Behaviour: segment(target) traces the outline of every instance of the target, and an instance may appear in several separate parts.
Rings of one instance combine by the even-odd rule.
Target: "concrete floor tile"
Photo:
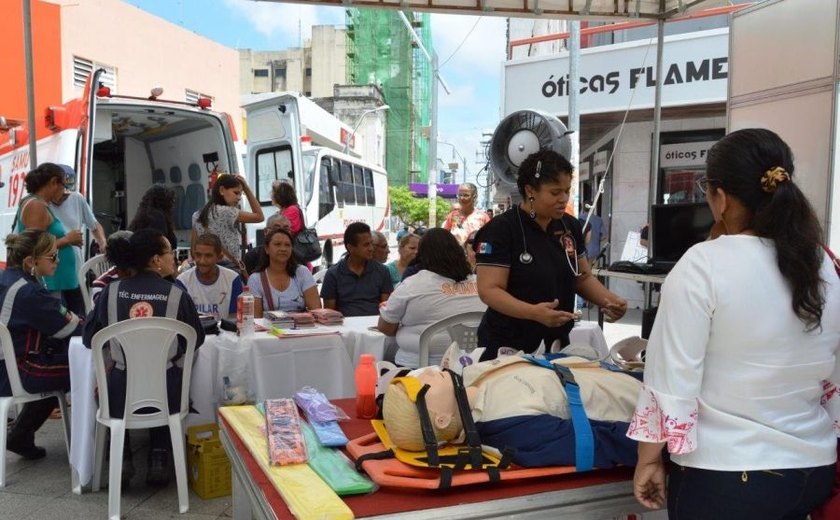
[[[151,509],[136,508],[127,514],[123,513],[122,518],[125,520],[160,520],[164,519],[179,520],[216,520],[217,516],[212,515],[196,514],[191,511],[184,514],[179,514],[177,509],[171,512],[167,512]]]
[[[157,510],[163,512],[178,512],[178,506],[177,487],[174,476],[168,486],[158,491],[142,503],[137,506],[138,509],[142,509]],[[202,515],[209,515],[215,518],[218,517],[231,507],[233,498],[229,496],[206,500],[201,498],[190,489],[189,492],[189,512]]]
[[[20,495],[9,493],[0,493],[0,520],[14,520],[30,518],[40,518],[39,514],[41,510],[51,506],[57,499],[40,499],[27,495]]]
[[[53,520],[86,519],[107,518],[107,500],[104,505],[97,502],[59,498],[50,501],[46,506],[40,509],[29,518],[36,518],[39,520]]]

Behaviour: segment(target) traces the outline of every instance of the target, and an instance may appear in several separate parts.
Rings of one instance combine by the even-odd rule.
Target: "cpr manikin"
[[[523,466],[575,465],[575,430],[564,384],[551,364],[558,364],[566,368],[561,369],[578,388],[594,441],[594,467],[603,468],[618,465],[636,465],[636,444],[625,436],[641,385],[637,379],[627,374],[604,369],[597,363],[578,357],[565,357],[551,360],[550,365],[543,357],[530,359],[524,355],[513,355],[473,364],[463,369],[463,394],[482,444],[511,454],[513,463]],[[426,448],[423,437],[417,395],[422,396],[437,442],[460,442],[463,428],[455,390],[461,383],[458,376],[436,366],[412,371],[408,376],[396,379],[386,388],[383,404],[383,418],[388,434],[395,445],[405,450],[422,451]]]

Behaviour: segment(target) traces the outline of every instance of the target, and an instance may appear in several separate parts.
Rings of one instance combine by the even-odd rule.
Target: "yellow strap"
[[[283,466],[273,466],[269,464],[266,435],[259,429],[265,422],[264,416],[252,405],[244,406],[222,407],[218,411],[239,436],[275,488],[281,495],[295,517],[300,520],[329,518],[341,520],[354,518],[352,511],[326,483],[306,464],[299,464]]]
[[[404,387],[408,396],[412,402],[416,402],[418,394],[424,385],[418,378],[410,376],[405,376],[403,377],[396,377],[392,379],[391,384],[402,384]]]

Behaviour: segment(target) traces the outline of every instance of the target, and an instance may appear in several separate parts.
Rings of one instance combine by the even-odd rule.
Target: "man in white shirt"
[[[192,254],[195,263],[195,267],[189,269],[178,276],[176,283],[185,289],[192,298],[197,312],[212,315],[219,319],[224,319],[236,313],[236,301],[243,288],[241,277],[236,271],[217,265],[222,256],[222,247],[219,238],[212,234],[203,234],[197,238],[193,247]]]
[[[82,226],[91,232],[93,239],[97,242],[100,252],[104,252],[106,244],[106,237],[103,227],[97,220],[90,206],[84,196],[75,189],[76,174],[72,167],[65,165],[59,165],[64,171],[65,193],[59,201],[49,203],[50,209],[63,225],[66,231],[77,230],[82,231]],[[79,288],[62,291],[67,307],[75,313],[84,315],[84,302]],[[80,268],[85,260],[81,243],[73,246],[76,259],[76,269]],[[86,283],[82,279],[80,283]]]

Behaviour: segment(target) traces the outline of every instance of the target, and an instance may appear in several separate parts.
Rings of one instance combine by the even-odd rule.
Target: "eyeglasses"
[[[49,260],[54,263],[57,262],[58,258],[58,253],[57,251],[49,255],[45,255],[41,257]]]
[[[696,180],[696,184],[698,188],[703,195],[706,195],[710,187],[716,185],[720,186],[721,182],[719,179],[711,179],[707,177],[702,177]]]
[[[159,254],[159,256],[161,256],[169,254],[174,254],[175,252],[175,250],[171,249],[167,250],[166,250]]]

